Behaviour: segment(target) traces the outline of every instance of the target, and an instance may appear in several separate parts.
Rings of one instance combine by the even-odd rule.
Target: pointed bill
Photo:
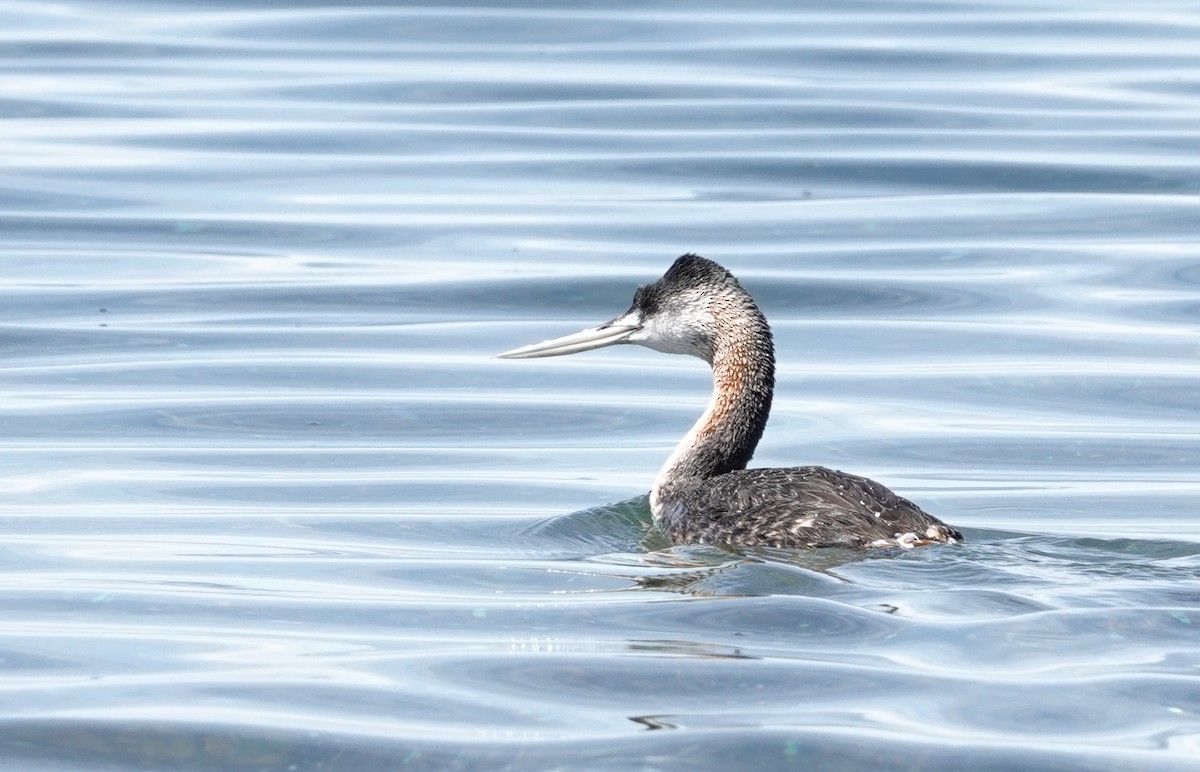
[[[605,325],[600,327],[592,328],[558,338],[521,347],[499,354],[498,358],[513,359],[520,359],[559,356],[600,348],[624,342],[631,335],[640,328],[635,325]]]

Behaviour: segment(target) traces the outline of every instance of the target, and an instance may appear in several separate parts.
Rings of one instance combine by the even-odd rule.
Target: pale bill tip
[[[595,349],[624,342],[639,327],[626,325],[614,325],[588,329],[562,337],[520,347],[498,354],[497,358],[516,359],[559,356]]]

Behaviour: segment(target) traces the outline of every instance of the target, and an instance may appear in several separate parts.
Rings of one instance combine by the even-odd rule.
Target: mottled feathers
[[[962,541],[961,533],[921,510],[918,506],[871,479],[818,466],[744,469],[670,488],[662,494],[660,525],[674,542],[798,548],[835,547],[864,548],[892,546],[910,547],[932,542]]]

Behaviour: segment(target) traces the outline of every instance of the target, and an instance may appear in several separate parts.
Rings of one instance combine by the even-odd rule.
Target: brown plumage
[[[962,534],[920,509],[917,505],[867,478],[817,466],[786,468],[766,468],[737,470],[692,484],[681,484],[662,496],[657,521],[674,543],[699,543],[792,548],[842,547],[859,548],[886,547],[910,547],[935,542],[962,541]]]

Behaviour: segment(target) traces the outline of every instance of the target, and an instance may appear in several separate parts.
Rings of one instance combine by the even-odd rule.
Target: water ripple
[[[1188,4],[850,3],[729,8],[700,0],[671,6],[311,7],[302,3],[1,3],[0,286],[0,595],[8,623],[0,631],[0,758],[11,768],[319,769],[690,768],[865,768],[1189,770],[1200,745],[1195,692],[1197,603],[1197,242],[1200,18]],[[672,445],[702,409],[710,383],[701,363],[625,349],[536,363],[496,362],[494,353],[610,319],[674,256],[692,249],[731,266],[772,319],[781,368],[773,415],[757,464],[822,463],[878,478],[964,529],[969,541],[952,549],[871,555],[672,546],[652,528],[645,493]]]

